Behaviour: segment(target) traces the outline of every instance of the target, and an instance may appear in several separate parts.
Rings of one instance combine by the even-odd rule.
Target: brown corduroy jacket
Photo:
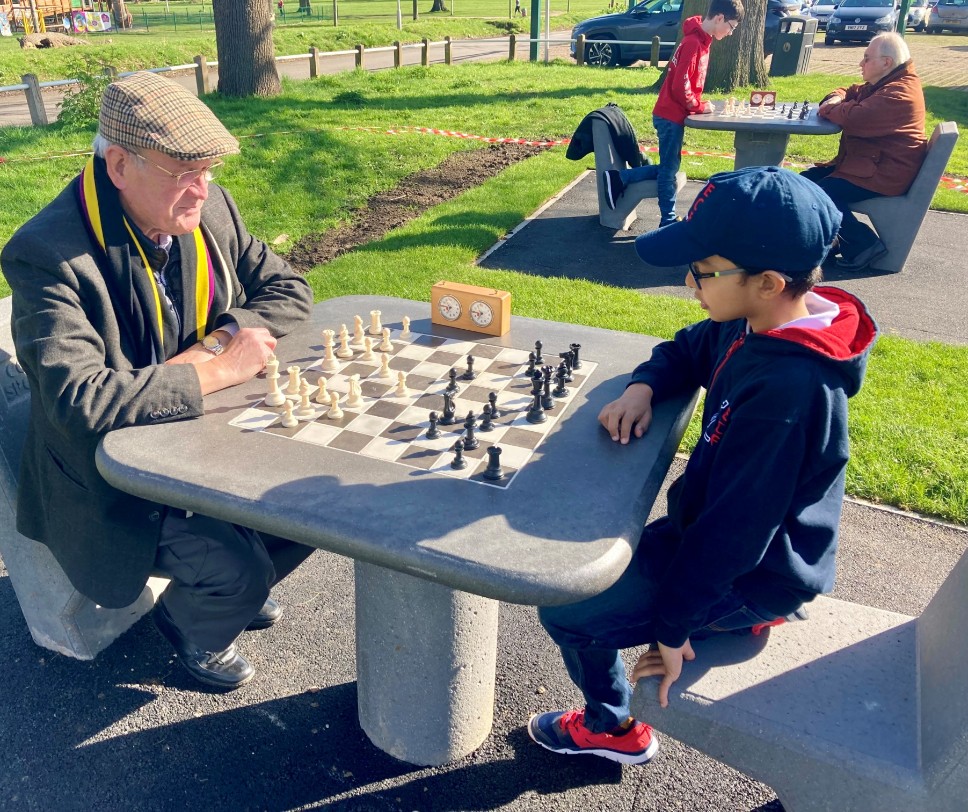
[[[836,170],[830,176],[842,178],[860,187],[885,195],[901,195],[907,191],[920,168],[926,153],[925,120],[925,106],[921,83],[909,59],[875,84],[858,84],[845,89],[840,87],[832,93],[844,97],[844,102],[832,105],[822,104],[818,112],[819,116],[843,127],[838,154],[828,165],[836,165]]]

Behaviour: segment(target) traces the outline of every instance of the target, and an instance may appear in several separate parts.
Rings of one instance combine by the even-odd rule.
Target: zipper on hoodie
[[[731,344],[723,358],[714,371],[707,387],[707,392],[711,390],[719,374],[723,367],[730,358],[743,344],[747,333],[744,332]]]

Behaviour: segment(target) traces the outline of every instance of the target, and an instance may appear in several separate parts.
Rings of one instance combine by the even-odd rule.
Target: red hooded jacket
[[[701,112],[704,104],[701,96],[707,73],[709,53],[712,37],[702,29],[702,17],[696,16],[685,19],[683,25],[683,38],[668,64],[667,72],[654,109],[654,114],[682,126],[687,115]]]

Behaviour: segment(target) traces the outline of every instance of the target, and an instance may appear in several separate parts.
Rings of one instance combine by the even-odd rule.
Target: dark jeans
[[[858,220],[850,208],[850,204],[882,195],[855,185],[841,178],[829,178],[830,174],[835,171],[835,167],[818,166],[802,171],[801,175],[815,183],[826,192],[843,216],[841,227],[839,233],[839,252],[846,260],[853,260],[858,254],[874,245],[878,238],[875,232],[866,224]]]
[[[614,729],[628,718],[632,690],[619,649],[656,642],[654,629],[655,599],[661,577],[668,564],[673,546],[650,526],[644,532],[632,561],[617,582],[600,594],[575,604],[539,608],[538,615],[542,624],[560,648],[567,671],[585,697],[585,725],[594,732],[606,732]],[[732,592],[710,610],[702,627],[692,637],[697,638],[713,633],[747,628],[774,620],[779,617],[752,605],[736,592]]]
[[[187,640],[205,650],[220,651],[228,647],[262,608],[272,586],[291,572],[313,552],[314,548],[198,514],[186,518],[184,511],[169,510],[164,521],[154,569],[172,580],[160,599],[177,627]]]
[[[657,133],[659,144],[659,166],[649,165],[622,170],[619,175],[625,184],[655,179],[657,183],[658,206],[660,213],[660,227],[676,221],[676,206],[677,188],[676,177],[681,165],[681,154],[684,137],[684,126],[658,116],[653,116],[653,124]]]

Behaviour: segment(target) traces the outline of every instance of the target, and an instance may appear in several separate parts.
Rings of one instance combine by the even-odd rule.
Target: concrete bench
[[[902,271],[959,135],[956,123],[949,121],[938,124],[929,141],[927,153],[921,168],[906,194],[898,196],[877,197],[857,202],[850,208],[855,212],[867,215],[889,251],[877,263],[877,270],[896,272]]]
[[[657,182],[653,180],[637,182],[627,185],[624,193],[617,203],[615,211],[608,208],[602,174],[605,170],[619,170],[627,168],[626,162],[620,157],[612,139],[610,129],[605,121],[596,119],[592,123],[593,138],[599,206],[599,218],[601,225],[618,230],[627,230],[637,218],[636,208],[644,199],[657,197]],[[686,180],[685,172],[677,172],[677,192],[684,187]]]
[[[772,787],[788,812],[799,810],[842,812],[965,812],[968,802],[968,556],[964,555],[921,615],[916,618],[822,597],[809,603],[809,621],[770,628],[768,639],[721,634],[695,644],[697,660],[685,664],[681,678],[672,688],[668,709],[657,706],[657,678],[639,680],[633,697],[632,713],[660,730]]]
[[[123,609],[108,609],[98,606],[75,590],[47,548],[18,534],[15,528],[17,475],[30,412],[30,394],[26,377],[16,361],[10,331],[11,299],[0,299],[0,478],[0,553],[32,636],[37,645],[83,660],[92,659],[150,609],[168,581],[152,578],[135,603]]]

